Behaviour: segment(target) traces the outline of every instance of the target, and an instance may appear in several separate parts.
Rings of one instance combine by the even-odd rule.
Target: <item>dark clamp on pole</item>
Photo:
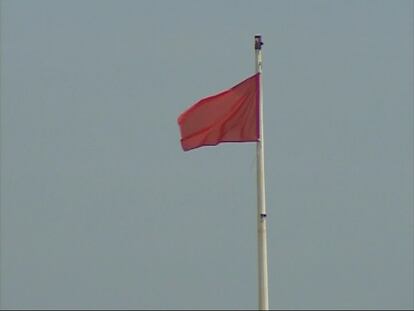
[[[261,35],[255,35],[255,50],[261,50],[261,48],[263,44]]]

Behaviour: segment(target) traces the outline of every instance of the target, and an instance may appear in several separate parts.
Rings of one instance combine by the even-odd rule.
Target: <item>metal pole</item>
[[[259,310],[269,310],[268,293],[268,278],[267,255],[267,230],[266,219],[265,188],[264,157],[264,146],[263,123],[263,102],[262,89],[263,91],[261,72],[262,74],[262,52],[261,48],[263,44],[261,35],[255,35],[255,60],[256,73],[260,73],[259,78],[259,118],[260,122],[259,129],[259,140],[257,144],[257,205],[258,213],[257,218],[258,228],[258,290]]]

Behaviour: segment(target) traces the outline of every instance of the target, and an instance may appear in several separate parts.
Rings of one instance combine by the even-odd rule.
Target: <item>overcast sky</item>
[[[268,220],[269,284],[270,307],[274,309],[346,308],[373,309],[414,309],[414,180],[413,71],[414,1],[93,1],[6,1],[0,1],[0,174],[0,308],[55,308],[216,309],[230,308],[249,309],[257,307],[256,162],[254,143],[220,145],[183,152],[179,142],[178,115],[198,99],[231,87],[254,73],[253,35],[263,34],[264,130]]]

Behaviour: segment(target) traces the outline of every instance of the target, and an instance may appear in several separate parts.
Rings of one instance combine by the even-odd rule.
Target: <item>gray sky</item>
[[[185,308],[257,308],[255,144],[224,144],[183,153],[179,143],[178,114],[199,99],[230,87],[254,73],[253,34],[262,33],[264,42],[264,89],[265,153],[267,190],[270,306],[274,309],[345,308],[414,308],[413,83],[414,1],[7,1],[0,1],[0,75],[1,109],[0,304],[1,308]]]

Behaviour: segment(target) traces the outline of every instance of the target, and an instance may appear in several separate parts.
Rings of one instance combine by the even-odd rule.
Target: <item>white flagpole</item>
[[[267,232],[266,217],[265,190],[264,158],[264,146],[263,123],[263,98],[262,94],[263,89],[261,76],[262,70],[262,52],[261,47],[263,44],[261,35],[255,35],[255,61],[256,73],[260,73],[259,78],[259,118],[260,122],[259,129],[260,137],[257,143],[257,205],[258,213],[257,217],[258,227],[258,286],[259,310],[269,310],[268,293],[268,278],[267,255]]]

